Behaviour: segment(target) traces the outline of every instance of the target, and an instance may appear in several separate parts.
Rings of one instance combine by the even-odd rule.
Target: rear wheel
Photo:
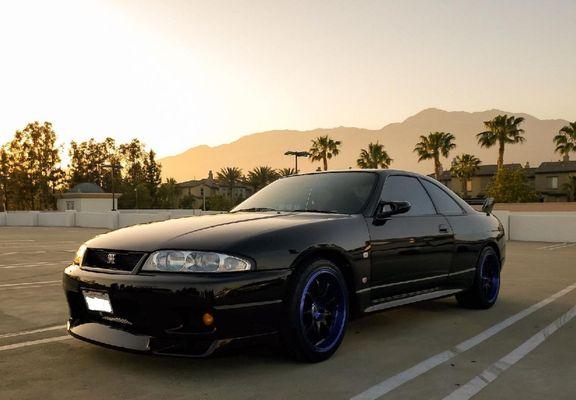
[[[282,337],[285,344],[290,353],[300,360],[310,362],[319,362],[327,359],[334,354],[343,339],[348,321],[349,311],[348,290],[343,276],[335,264],[327,260],[318,259],[311,262],[297,273],[290,295],[287,300],[287,316],[282,328]]]
[[[481,252],[476,270],[476,274],[473,286],[465,292],[456,295],[459,304],[464,307],[479,309],[487,309],[492,307],[496,302],[499,294],[500,284],[500,272],[501,268],[500,261],[494,249],[487,247]]]

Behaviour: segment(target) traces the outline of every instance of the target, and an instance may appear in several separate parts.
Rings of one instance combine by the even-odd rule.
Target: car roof
[[[300,175],[329,174],[332,173],[348,173],[353,172],[360,173],[364,173],[368,172],[375,173],[386,176],[387,175],[397,175],[399,174],[404,175],[408,175],[428,179],[430,180],[431,178],[421,174],[413,172],[401,170],[389,169],[347,169],[324,171],[317,171],[297,174]]]

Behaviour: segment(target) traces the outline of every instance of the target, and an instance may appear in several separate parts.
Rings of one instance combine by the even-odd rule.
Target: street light
[[[288,151],[284,153],[284,155],[288,155],[292,156],[292,154],[295,158],[295,173],[298,174],[298,157],[307,157],[311,154],[309,152],[303,151]]]
[[[100,167],[105,168],[110,168],[112,172],[112,181],[111,185],[112,195],[112,211],[116,211],[115,194],[115,173],[117,169],[118,171],[123,167],[119,164],[117,163],[115,164],[104,164]]]

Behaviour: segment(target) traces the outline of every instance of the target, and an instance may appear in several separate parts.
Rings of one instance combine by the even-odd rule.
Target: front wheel
[[[488,247],[481,252],[476,270],[476,274],[473,286],[466,291],[456,295],[457,300],[460,305],[467,308],[484,309],[491,308],[496,302],[499,294],[500,284],[500,276],[501,266],[500,261],[495,251],[492,248]]]
[[[318,362],[326,360],[333,355],[343,340],[349,316],[349,306],[347,285],[341,273],[335,264],[327,260],[314,260],[304,268],[296,272],[295,280],[290,294],[287,300],[287,317],[283,323],[282,338],[288,350],[299,360],[310,362]]]

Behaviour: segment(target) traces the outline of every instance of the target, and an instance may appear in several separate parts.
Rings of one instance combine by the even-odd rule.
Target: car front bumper
[[[74,265],[65,268],[63,284],[70,311],[68,330],[72,336],[96,344],[129,351],[163,354],[195,356],[206,356],[228,343],[274,333],[278,331],[282,314],[282,302],[285,297],[286,286],[291,270],[287,269],[266,271],[257,271],[204,276],[166,273],[124,274],[89,271]],[[112,314],[88,310],[82,290],[101,291],[108,294],[112,307]],[[208,325],[203,322],[203,317],[207,312],[213,317],[213,323]]]

